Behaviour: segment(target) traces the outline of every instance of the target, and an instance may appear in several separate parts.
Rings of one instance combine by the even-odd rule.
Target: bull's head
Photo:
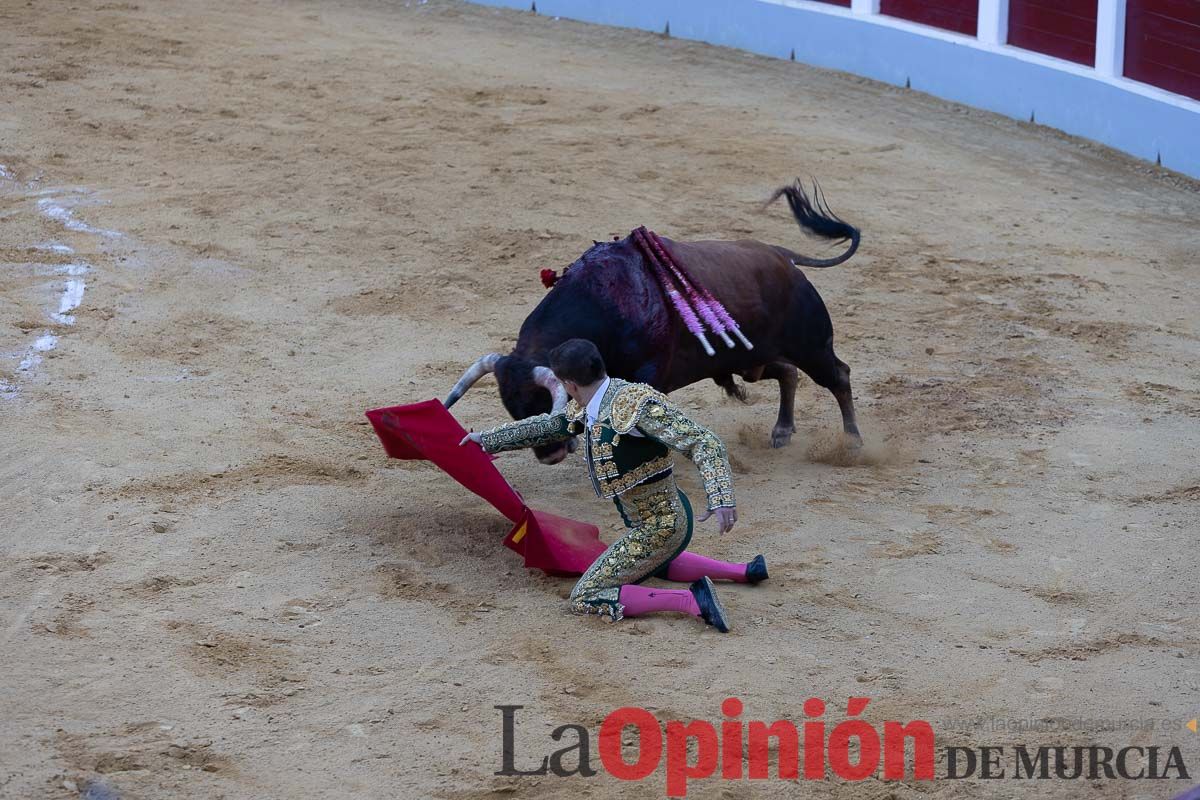
[[[565,408],[568,398],[566,390],[548,367],[537,365],[517,355],[502,356],[496,352],[483,356],[467,369],[451,391],[444,404],[448,409],[485,374],[495,373],[502,402],[514,419],[522,419],[542,413],[559,413]],[[540,462],[547,464],[557,464],[575,449],[575,439],[534,447],[533,452]]]

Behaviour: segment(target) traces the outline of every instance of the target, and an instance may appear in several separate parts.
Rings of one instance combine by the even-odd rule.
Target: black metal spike
[[[1029,120],[1031,124],[1036,124],[1036,120],[1035,111],[1031,111],[1030,120]]]
[[[666,23],[663,34],[664,37],[669,38],[671,35],[670,30],[669,19]]]
[[[1156,166],[1162,167],[1161,155],[1161,152],[1158,152],[1156,156]]]
[[[538,13],[536,3],[536,1],[535,1],[531,3],[531,9],[530,9],[532,13],[536,14]]]
[[[793,63],[796,59],[796,55],[795,50],[793,47],[791,50],[790,57],[790,59]]]
[[[911,82],[910,77],[906,77],[906,81],[905,88],[907,89],[911,89]]]

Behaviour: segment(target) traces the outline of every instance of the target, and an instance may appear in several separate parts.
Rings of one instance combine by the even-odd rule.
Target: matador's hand
[[[732,529],[738,518],[736,508],[728,507],[723,507],[715,509],[719,525],[719,533],[724,534]],[[713,511],[709,510],[698,520],[702,522],[713,516]]]
[[[481,433],[472,431],[467,434],[460,442],[460,446],[464,445],[468,442],[474,442],[477,444],[482,444]]]

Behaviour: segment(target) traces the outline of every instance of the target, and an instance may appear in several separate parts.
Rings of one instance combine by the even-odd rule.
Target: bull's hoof
[[[789,444],[795,429],[793,427],[783,428],[777,427],[773,429],[771,437],[771,447],[776,449],[781,448]]]
[[[863,440],[861,435],[857,433],[847,433],[845,437],[847,449],[854,451],[861,450],[863,446]]]

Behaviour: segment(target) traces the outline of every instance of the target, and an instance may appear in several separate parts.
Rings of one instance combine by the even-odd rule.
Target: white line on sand
[[[74,249],[67,245],[57,242],[48,242],[33,246],[39,250],[46,250],[61,254],[69,254],[74,253]]]
[[[58,312],[50,315],[54,320],[63,324],[74,325],[75,317],[67,313],[75,309],[81,304],[86,286],[84,281],[79,279],[69,279],[65,283],[60,299]]]
[[[99,229],[89,225],[75,218],[72,211],[58,202],[55,197],[44,197],[37,201],[38,208],[46,216],[60,223],[69,230],[78,232],[94,234],[112,238],[122,236],[121,232]]]
[[[76,218],[71,208],[76,201],[62,199],[63,194],[89,194],[88,189],[50,189],[33,192],[39,213],[63,225],[67,230],[112,238],[123,237],[120,232],[96,228]],[[49,311],[49,317],[59,324],[73,325],[77,319],[70,313],[81,305],[87,284],[81,277],[92,271],[92,266],[80,260],[72,263],[53,267],[52,274],[69,276],[63,283],[56,311]],[[28,372],[43,362],[42,354],[54,349],[59,341],[56,335],[46,330],[21,355],[17,372]],[[36,249],[62,254],[71,254],[75,252],[71,246],[55,241],[35,245]],[[19,387],[14,382],[0,381],[0,398],[10,399],[17,396]],[[0,179],[13,179],[13,174],[0,163]],[[45,273],[35,267],[35,275]]]

